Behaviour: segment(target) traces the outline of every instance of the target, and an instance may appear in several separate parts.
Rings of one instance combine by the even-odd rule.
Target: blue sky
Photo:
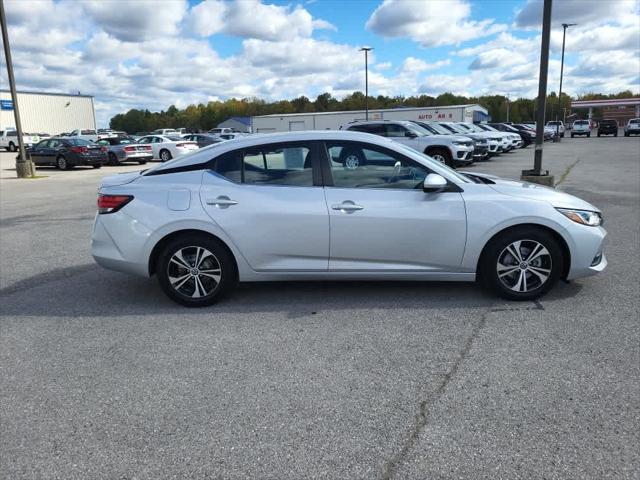
[[[312,98],[328,90],[337,98],[364,88],[363,54],[357,49],[364,45],[375,47],[370,64],[370,93],[390,95],[436,95],[448,91],[462,95],[509,94],[511,98],[536,96],[538,78],[542,0],[326,0],[308,1],[228,0],[5,0],[17,82],[21,89],[94,94],[99,125],[106,125],[111,116],[135,107],[156,110],[233,97],[258,97],[271,100],[305,95]],[[554,5],[548,90],[557,90],[563,22],[577,22],[567,37],[564,90],[573,96],[589,92],[640,91],[640,2],[636,0],[555,0]],[[0,74],[0,86],[7,87],[3,68]]]

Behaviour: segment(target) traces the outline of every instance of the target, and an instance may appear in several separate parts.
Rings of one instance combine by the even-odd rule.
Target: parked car
[[[599,137],[602,135],[608,135],[612,134],[616,138],[618,135],[618,130],[619,126],[617,121],[613,119],[604,119],[599,121],[597,131],[597,136]]]
[[[631,135],[635,135],[640,134],[640,118],[634,118],[629,120],[624,128],[624,136],[627,137]]]
[[[463,135],[473,139],[475,141],[479,141],[479,139],[483,139],[487,141],[489,157],[499,155],[502,151],[502,137],[487,135],[486,132],[473,132],[459,126],[452,122],[429,122],[437,125],[454,134]]]
[[[516,128],[513,124],[501,123],[488,123],[487,125],[498,131],[515,134],[518,135],[522,142],[521,148],[525,148],[529,145],[535,141],[535,133],[528,130],[520,130]]]
[[[410,121],[362,121],[352,122],[342,127],[344,130],[368,133],[389,138],[430,156],[440,162],[452,166],[466,165],[473,162],[473,141],[468,137],[433,134],[428,130]],[[359,162],[367,160],[361,155],[354,154],[349,157],[344,157],[345,161]]]
[[[152,145],[146,144],[140,144],[132,137],[119,137],[115,136],[98,140],[97,144],[106,147],[108,160],[108,165],[118,165],[127,162],[135,162],[141,164],[145,164],[153,159]]]
[[[91,129],[77,129],[64,136],[71,138],[81,139],[94,142],[99,139],[98,135],[96,131]]]
[[[36,165],[52,165],[62,170],[69,170],[76,166],[91,166],[94,168],[100,168],[107,163],[107,152],[105,147],[81,138],[53,137],[40,142],[29,150],[30,157]]]
[[[202,133],[200,134],[188,134],[181,136],[186,140],[193,141],[197,143],[200,148],[213,144],[220,143],[224,140],[217,136],[209,134]]]
[[[183,155],[199,148],[196,142],[186,140],[179,136],[149,135],[138,139],[137,144],[148,144],[152,146],[153,159],[158,159],[163,162],[165,162],[181,155]]]
[[[497,132],[501,133],[507,137],[507,139],[510,143],[510,149],[522,148],[524,143],[521,136],[517,133],[507,132],[502,132],[495,128],[485,123],[479,123],[474,125],[477,127],[489,132]]]
[[[428,156],[389,138],[350,131],[312,131],[250,136],[199,151],[144,171],[113,175],[103,179],[98,191],[98,212],[92,232],[92,256],[103,267],[147,277],[156,275],[164,292],[177,303],[192,307],[208,306],[233,289],[238,282],[280,280],[406,280],[473,281],[478,277],[498,294],[513,300],[534,300],[549,291],[559,279],[572,279],[595,274],[607,267],[601,212],[594,206],[562,191],[481,174],[460,174]],[[366,161],[356,164],[341,161],[346,151],[359,153]]]
[[[216,135],[229,134],[236,133],[236,130],[233,128],[224,127],[226,128],[213,128],[208,131],[208,133]]]
[[[473,143],[474,150],[473,151],[473,161],[479,161],[486,160],[489,156],[489,144],[486,138],[476,136],[472,135],[464,135],[461,137],[470,139]],[[460,134],[456,134],[448,130],[435,122],[411,121],[414,123],[431,132],[436,135],[456,136],[460,138]]]
[[[551,127],[554,133],[555,136],[556,132],[560,137],[564,137],[565,133],[565,127],[563,121],[548,121],[546,124],[547,127]]]
[[[165,135],[163,136],[172,135],[178,135],[181,133],[174,129],[168,129],[164,128],[166,129],[157,129],[152,131],[151,134],[156,135]]]
[[[18,134],[17,130],[13,129],[8,129],[0,131],[0,148],[3,148],[11,152],[16,152],[19,147]],[[22,137],[25,147],[30,147],[38,143],[40,139],[37,134],[23,133]]]
[[[495,139],[499,142],[500,148],[498,151],[498,153],[510,151],[513,147],[511,142],[507,135],[500,132],[487,131],[469,122],[454,122],[453,125],[455,125],[460,131],[470,133],[474,133],[483,135],[487,138],[491,139]]]
[[[590,138],[591,128],[589,120],[575,120],[572,127],[571,132],[571,138],[573,138],[577,135],[585,135]]]

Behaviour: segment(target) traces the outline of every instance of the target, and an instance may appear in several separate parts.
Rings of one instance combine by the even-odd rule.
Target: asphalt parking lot
[[[61,171],[42,167],[37,180],[14,179],[13,154],[0,153],[0,478],[122,479],[173,478],[268,479],[595,478],[639,478],[640,466],[640,138],[591,137],[545,144],[544,164],[555,176],[560,188],[602,208],[609,237],[607,270],[598,276],[560,285],[537,303],[511,303],[495,298],[473,284],[371,283],[244,284],[235,295],[216,306],[194,311],[177,306],[163,295],[155,282],[103,270],[92,262],[89,243],[98,180],[107,173],[141,168],[136,166]],[[469,168],[516,179],[533,161],[532,146]]]

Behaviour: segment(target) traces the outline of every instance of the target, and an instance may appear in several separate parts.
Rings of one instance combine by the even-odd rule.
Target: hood
[[[453,141],[460,142],[466,142],[468,143],[471,139],[470,137],[461,135],[453,135],[435,134],[437,135],[432,135],[432,137]]]
[[[566,208],[596,211],[601,212],[598,208],[581,199],[553,188],[527,182],[513,181],[491,176],[485,176],[495,183],[488,186],[492,189],[502,194],[515,197],[522,197],[534,200],[544,201],[557,208]]]
[[[100,188],[105,187],[109,187],[118,186],[130,183],[139,177],[143,171],[126,172],[105,177],[101,181]]]

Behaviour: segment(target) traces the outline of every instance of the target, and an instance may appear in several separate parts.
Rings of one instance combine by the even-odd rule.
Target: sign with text
[[[12,100],[0,100],[0,110],[13,110],[13,104]]]

